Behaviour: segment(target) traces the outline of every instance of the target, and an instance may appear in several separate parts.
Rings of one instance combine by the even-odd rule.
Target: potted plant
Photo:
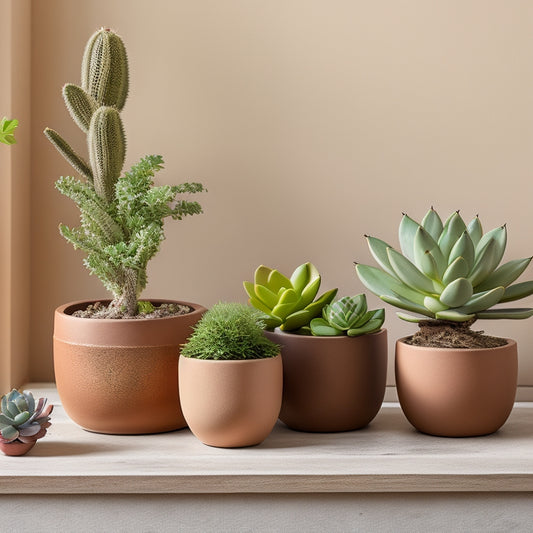
[[[242,304],[232,303],[219,303],[207,312],[195,327],[194,332],[182,349],[179,364],[179,383],[181,403],[185,418],[193,434],[205,444],[218,447],[240,447],[256,445],[263,441],[271,431],[278,417],[281,403],[282,387],[282,365],[278,346],[263,336],[262,313]]]
[[[0,448],[5,455],[12,456],[24,455],[33,448],[37,440],[45,436],[50,425],[50,415],[53,409],[53,405],[47,405],[47,398],[40,398],[36,404],[32,393],[28,391],[20,392],[14,388],[11,392],[2,396],[0,403]]]
[[[299,266],[289,278],[275,270],[261,266],[255,271],[254,282],[243,283],[252,305],[267,315],[265,336],[280,345],[283,364],[283,400],[279,418],[291,429],[313,432],[331,432],[358,429],[369,424],[381,407],[386,385],[387,351],[387,333],[381,327],[384,320],[384,310],[368,311],[365,295],[346,297],[332,303],[338,289],[332,289],[316,299],[321,283],[321,276],[310,262]]]
[[[356,264],[356,270],[362,283],[385,302],[415,314],[398,313],[399,318],[419,324],[419,332],[397,341],[395,362],[396,384],[402,409],[410,423],[422,432],[444,436],[474,436],[492,433],[502,426],[511,412],[516,394],[517,372],[517,347],[515,341],[487,336],[470,328],[477,319],[523,319],[533,315],[532,308],[492,308],[496,304],[518,300],[533,293],[533,281],[514,283],[530,262],[531,258],[512,260],[501,264],[507,241],[507,230],[505,225],[484,233],[477,215],[467,226],[458,212],[452,213],[444,223],[432,207],[419,224],[404,214],[399,227],[400,252],[380,239],[367,235],[369,248],[379,267]]]
[[[154,186],[153,177],[163,166],[162,156],[150,155],[143,158],[128,171],[123,173],[126,145],[121,116],[128,92],[128,63],[124,45],[120,37],[110,29],[101,29],[89,38],[83,57],[81,86],[66,84],[62,91],[69,114],[87,137],[88,161],[74,151],[56,131],[47,128],[44,134],[83,178],[63,177],[56,182],[57,189],[76,203],[80,210],[81,227],[60,226],[60,233],[77,248],[87,253],[84,264],[114,296],[109,302],[81,301],[60,306],[55,313],[54,340],[54,364],[57,386],[65,410],[73,420],[86,429],[97,432],[130,434],[169,431],[185,426],[178,399],[178,350],[205,309],[194,303],[157,300],[139,302],[139,297],[147,282],[147,264],[157,251],[163,238],[163,221],[168,217],[179,220],[184,216],[202,213],[199,203],[177,198],[181,193],[196,193],[204,190],[201,184],[193,183],[171,186]]]

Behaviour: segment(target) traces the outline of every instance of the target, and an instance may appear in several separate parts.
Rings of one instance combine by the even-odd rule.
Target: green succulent
[[[9,120],[4,116],[0,122],[0,143],[11,145],[16,143],[16,140],[14,134],[19,122],[17,119],[13,119]]]
[[[267,315],[265,322],[268,328],[280,327],[282,331],[295,331],[308,327],[311,320],[319,316],[325,306],[331,303],[337,292],[337,288],[327,291],[315,300],[321,284],[321,277],[315,266],[308,262],[297,267],[289,279],[278,271],[262,265],[258,267],[255,273],[253,283],[245,281],[244,287],[249,297],[250,304]]]
[[[318,336],[331,336],[346,335],[353,337],[377,331],[382,327],[385,317],[385,313],[384,309],[380,309],[369,311],[367,307],[367,303],[365,294],[360,294],[355,296],[347,296],[324,307],[322,313],[322,318],[316,318],[310,321],[310,328],[313,335]]]
[[[14,388],[12,391],[1,398],[0,423],[0,442],[8,443],[17,440],[23,442],[32,442],[42,437],[46,434],[46,430],[50,425],[50,415],[54,405],[47,405],[47,398],[40,398],[36,404],[35,400],[31,392],[25,391],[21,393]]]
[[[477,319],[498,319],[502,318],[523,319],[533,315],[533,308],[509,308],[491,309],[495,304],[514,301],[533,294],[533,281],[514,283],[530,263],[531,257],[501,263],[507,243],[507,230],[505,224],[484,234],[478,215],[467,226],[457,210],[444,223],[432,207],[420,224],[404,214],[399,227],[399,237],[401,253],[385,242],[375,237],[366,236],[371,253],[381,268],[359,264],[356,265],[357,274],[364,285],[384,301],[392,305],[428,318],[459,322],[464,322]],[[422,318],[398,312],[399,318],[418,323]]]
[[[190,358],[224,360],[242,360],[274,357],[279,354],[279,346],[265,337],[263,331],[265,325],[263,321],[264,314],[244,304],[232,303],[218,303],[205,313],[202,318],[194,327],[194,332],[181,350],[181,356]]]

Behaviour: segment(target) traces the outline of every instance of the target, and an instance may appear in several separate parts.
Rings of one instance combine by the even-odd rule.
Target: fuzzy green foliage
[[[399,318],[416,323],[425,318],[462,322],[472,321],[476,319],[498,319],[502,318],[521,319],[533,316],[533,308],[509,308],[491,309],[495,304],[514,301],[533,294],[533,281],[514,283],[530,263],[532,257],[509,261],[500,265],[506,248],[507,230],[505,224],[484,234],[477,215],[467,226],[457,211],[451,214],[444,223],[432,207],[420,224],[404,214],[399,229],[401,253],[385,242],[374,237],[367,236],[369,248],[380,268],[358,264],[356,270],[363,284],[387,303],[414,313],[419,316],[398,313]]]
[[[50,426],[50,417],[53,407],[52,405],[47,405],[47,398],[40,398],[36,404],[33,394],[28,391],[20,392],[14,389],[9,393],[1,397],[0,405],[0,442],[12,442],[16,440],[23,442],[32,442],[43,436],[46,432],[46,428]]]
[[[382,326],[385,319],[385,313],[384,309],[368,310],[365,293],[354,296],[350,296],[344,297],[339,300],[328,305],[322,310],[322,318],[316,318],[311,321],[310,326],[312,334],[316,336],[332,336],[345,335],[354,337],[378,331]]]
[[[194,332],[185,345],[181,348],[181,356],[202,359],[229,360],[242,360],[274,357],[279,354],[280,347],[272,342],[263,335],[264,323],[264,317],[262,313],[246,305],[235,303],[219,303],[211,308],[194,327]]]
[[[266,326],[271,329],[279,326],[281,330],[301,333],[308,333],[308,328],[312,319],[320,316],[322,309],[332,301],[337,293],[337,289],[333,289],[323,294],[315,300],[321,284],[321,277],[315,266],[310,263],[305,263],[296,268],[290,279],[278,271],[262,265],[256,269],[253,283],[245,281],[244,287],[249,297],[249,303],[254,307],[267,315]]]
[[[60,233],[76,247],[88,253],[85,264],[92,274],[97,275],[107,289],[125,306],[128,302],[128,295],[133,291],[135,309],[128,314],[136,314],[138,310],[136,299],[145,287],[147,280],[146,270],[148,262],[156,253],[164,236],[163,227],[164,217],[180,218],[202,212],[199,203],[175,199],[177,195],[184,192],[199,192],[203,190],[202,185],[196,183],[174,186],[153,186],[153,176],[162,168],[163,160],[161,156],[147,156],[117,180],[113,202],[107,202],[100,197],[91,185],[71,177],[62,177],[55,183],[59,191],[73,200],[79,206],[81,226],[73,229],[61,224]]]
[[[11,145],[17,143],[14,135],[15,130],[18,125],[18,119],[13,119],[9,120],[4,116],[0,122],[0,143]]]
[[[126,142],[120,112],[124,106],[128,92],[128,63],[124,45],[120,37],[110,30],[100,29],[89,39],[83,57],[81,87],[71,84],[64,85],[63,94],[66,106],[71,116],[87,137],[88,162],[81,156],[54,130],[47,128],[44,133],[56,148],[82,177],[83,181],[70,177],[62,177],[56,183],[57,189],[76,203],[80,210],[80,227],[72,228],[60,224],[60,232],[71,243],[88,254],[84,263],[91,273],[96,275],[113,295],[108,316],[116,317],[136,315],[139,311],[137,299],[147,283],[146,264],[156,253],[163,238],[163,221],[168,217],[179,220],[188,215],[198,214],[203,211],[198,203],[180,199],[178,195],[205,191],[200,183],[188,183],[172,186],[154,186],[153,177],[163,166],[162,156],[150,155],[143,158],[127,172],[123,173],[126,150]]]

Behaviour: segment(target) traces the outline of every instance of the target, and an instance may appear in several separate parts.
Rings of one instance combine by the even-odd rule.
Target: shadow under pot
[[[463,349],[422,347],[406,344],[404,338],[396,342],[395,370],[397,390],[401,407],[408,421],[421,432],[436,436],[459,437],[469,437],[489,434],[498,430],[505,422],[511,413],[516,395],[518,362],[516,342],[508,339],[507,345],[493,348]]]
[[[383,329],[378,332],[357,337],[340,336],[324,337],[293,334],[280,331],[265,331],[265,336],[282,347],[281,352],[283,364],[283,396],[280,418],[290,429],[311,432],[335,432],[359,429],[368,425],[374,418],[382,405],[386,384],[387,362],[387,331]]]
[[[136,434],[165,432],[182,428],[186,426],[179,402],[178,381],[178,361],[180,345],[186,342],[192,331],[192,326],[197,323],[207,309],[195,303],[152,300],[155,305],[163,303],[177,303],[191,307],[193,311],[187,314],[149,319],[101,319],[74,317],[75,310],[85,309],[92,301],[73,302],[59,307],[55,310],[54,330],[54,366],[57,388],[63,407],[70,418],[84,429],[94,432],[112,434]]]
[[[269,358],[241,360],[211,360],[179,357],[179,383],[181,404],[186,421],[193,434],[206,445],[218,447],[245,447],[259,444],[270,434],[278,418],[281,404],[282,386],[282,366],[281,355]]]

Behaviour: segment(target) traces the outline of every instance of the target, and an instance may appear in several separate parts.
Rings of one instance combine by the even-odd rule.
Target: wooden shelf
[[[330,434],[295,433],[279,422],[271,435],[259,446],[241,449],[219,449],[203,445],[187,429],[165,434],[137,436],[118,436],[94,434],[80,429],[65,416],[54,388],[32,388],[35,394],[46,395],[56,404],[49,433],[28,455],[21,457],[0,456],[0,492],[14,494],[140,494],[157,493],[180,494],[223,493],[352,493],[533,491],[533,403],[517,404],[508,422],[500,432],[486,437],[453,439],[432,437],[416,432],[405,419],[397,404],[386,404],[369,427],[358,431]]]

